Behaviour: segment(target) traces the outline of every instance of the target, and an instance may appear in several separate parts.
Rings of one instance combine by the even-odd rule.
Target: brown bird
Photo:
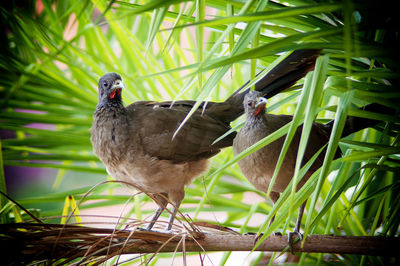
[[[293,120],[291,115],[279,115],[269,114],[265,112],[267,99],[262,97],[262,93],[255,91],[249,91],[245,97],[243,104],[246,115],[246,121],[244,126],[240,129],[233,142],[233,146],[234,154],[237,155],[254,144]],[[243,174],[258,190],[267,192],[272,177],[286,137],[282,137],[277,140],[250,154],[239,161],[238,164]],[[286,189],[294,175],[295,166],[302,129],[301,125],[297,130],[288,149],[277,177],[273,185],[270,196],[274,204],[279,198],[281,193]],[[328,142],[333,126],[333,121],[326,124],[314,123],[311,129],[303,160],[303,164],[307,162]],[[341,137],[347,136],[362,129],[373,126],[381,121],[349,116],[346,121],[345,127]],[[322,166],[326,152],[322,151],[297,186],[299,190],[314,172]],[[291,246],[292,236],[297,235],[301,240],[300,227],[306,201],[300,207],[297,221],[295,226],[295,230],[289,234],[289,245]],[[364,107],[364,110],[378,112],[388,114],[394,114],[394,110],[377,104],[371,104]],[[339,149],[335,155],[335,159],[341,156]]]
[[[94,116],[93,124],[91,130],[91,140],[94,152],[105,165],[109,174],[115,178],[129,183],[154,196],[159,206],[151,221],[145,229],[150,230],[166,206],[169,199],[174,205],[166,230],[170,230],[178,208],[184,197],[184,187],[208,169],[208,159],[220,152],[222,148],[231,146],[236,133],[231,133],[219,141],[213,144],[216,139],[231,129],[229,123],[244,113],[243,100],[248,90],[240,92],[243,87],[238,90],[224,102],[203,102],[198,109],[183,126],[176,136],[172,137],[196,101],[163,102],[143,101],[136,102],[126,107],[122,104],[121,93],[125,87],[119,74],[109,73],[101,77],[98,84],[99,100]],[[270,97],[291,86],[314,67],[315,61],[319,54],[319,50],[302,50],[294,52],[274,68],[265,76],[255,84],[255,88],[265,97]]]

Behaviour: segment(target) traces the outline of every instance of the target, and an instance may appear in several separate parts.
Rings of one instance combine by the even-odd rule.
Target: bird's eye
[[[108,83],[105,81],[104,80],[103,85],[104,87],[108,87]]]
[[[248,101],[247,105],[248,103],[248,106],[252,106],[253,101],[252,103],[252,101]]]

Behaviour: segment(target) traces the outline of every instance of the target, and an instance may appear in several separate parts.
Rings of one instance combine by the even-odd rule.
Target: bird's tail
[[[311,49],[305,50],[297,50],[292,53],[270,71],[260,80],[255,85],[255,90],[262,92],[263,97],[270,98],[275,95],[290,87],[303,77],[310,71],[314,69],[316,59],[319,55],[321,50]],[[236,112],[231,112],[237,116],[229,120],[231,121],[243,114],[243,104],[244,96],[248,93],[249,89],[242,91],[242,88],[246,86],[249,82],[247,82],[227,99],[226,102],[238,109]]]
[[[365,118],[352,116],[348,116],[346,120],[344,128],[342,133],[342,137],[345,137],[351,134],[359,131],[366,128],[375,126],[383,121],[379,120]],[[396,115],[396,110],[376,103],[372,103],[361,108],[359,108],[365,111],[383,114],[388,115]],[[328,130],[332,131],[334,120],[333,120],[325,124]]]

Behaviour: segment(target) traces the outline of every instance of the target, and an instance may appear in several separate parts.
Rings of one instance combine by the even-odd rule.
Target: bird
[[[172,203],[173,207],[165,230],[170,231],[178,209],[185,195],[184,187],[197,177],[209,169],[209,158],[219,153],[223,148],[232,146],[236,132],[231,132],[214,144],[214,141],[231,129],[230,123],[244,113],[243,100],[249,89],[244,90],[245,84],[223,102],[202,102],[199,107],[190,117],[176,134],[176,131],[196,102],[191,100],[157,102],[153,101],[137,101],[127,106],[123,104],[121,96],[125,86],[120,75],[116,73],[108,73],[99,78],[98,89],[98,103],[94,112],[91,130],[91,141],[94,153],[104,164],[108,173],[115,179],[131,184],[152,196],[159,206],[151,220],[143,230],[151,230],[168,203]],[[321,51],[311,49],[294,51],[257,82],[254,86],[263,96],[269,98],[290,87],[314,68],[315,62]]]
[[[266,112],[266,105],[268,101],[260,92],[251,90],[246,95],[243,102],[246,118],[244,125],[238,132],[233,141],[233,149],[234,155],[237,155],[259,141],[292,121],[293,116],[281,114],[279,115],[271,114]],[[284,136],[250,154],[238,161],[238,165],[242,173],[255,188],[263,192],[267,192],[281,151],[285,141]],[[296,131],[285,156],[283,162],[276,179],[271,189],[270,197],[274,204],[275,204],[294,176],[295,167],[302,130],[302,126],[299,126]],[[324,145],[328,143],[333,126],[333,120],[325,124],[314,122],[311,129],[302,163],[304,164],[310,160]],[[357,117],[348,116],[341,137],[345,137],[364,128],[371,127],[379,123],[381,121]],[[297,185],[297,189],[301,188],[314,172],[322,166],[326,150],[326,148],[319,155]],[[292,237],[295,235],[302,239],[300,231],[301,222],[306,202],[305,200],[300,207],[294,231],[289,233],[288,238],[289,247],[292,248]],[[362,109],[369,111],[373,111],[388,114],[394,114],[395,111],[390,108],[374,103],[366,106]],[[341,157],[341,152],[337,150],[334,156],[335,159]]]

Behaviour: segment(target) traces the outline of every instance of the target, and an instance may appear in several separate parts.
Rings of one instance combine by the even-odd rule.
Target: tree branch
[[[307,236],[307,238],[302,248],[300,242],[294,244],[293,251],[297,252],[318,253],[362,254],[366,255],[399,256],[394,252],[400,245],[400,238],[372,237],[340,236],[319,235]],[[246,235],[226,235],[204,234],[202,239],[198,239],[194,241],[190,239],[186,239],[185,251],[189,251],[221,251],[251,251],[254,247],[254,243],[255,237]],[[287,236],[276,236],[274,235],[267,238],[256,250],[259,251],[283,251],[288,246],[288,242]],[[153,253],[159,249],[161,245],[157,243],[149,243],[144,240],[136,240],[136,243],[124,249],[122,253]],[[176,242],[172,241],[160,249],[159,252],[166,252],[181,251],[183,247],[177,247]]]
[[[25,263],[40,260],[45,260],[53,262],[65,258],[69,261],[80,258],[82,262],[90,259],[102,257],[103,261],[120,254],[154,253],[182,251],[182,243],[185,243],[185,252],[196,251],[251,251],[254,247],[255,235],[241,235],[232,231],[213,230],[211,234],[198,231],[194,231],[174,234],[170,233],[141,231],[104,229],[80,226],[53,224],[22,224],[0,224],[0,249],[6,256],[6,261],[18,259]],[[400,237],[347,236],[313,235],[307,237],[302,248],[300,241],[293,246],[294,252],[321,253],[358,254],[365,255],[399,257],[398,247],[400,246]],[[256,251],[284,251],[287,247],[287,236],[271,235],[257,247]],[[181,241],[183,237],[186,241]]]

